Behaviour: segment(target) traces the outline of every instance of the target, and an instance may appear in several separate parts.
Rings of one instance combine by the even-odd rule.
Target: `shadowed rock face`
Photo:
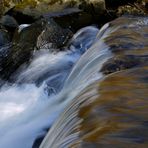
[[[132,147],[137,148],[141,147],[145,148],[148,147],[148,130],[147,126],[148,118],[148,100],[147,102],[148,94],[148,80],[147,82],[148,74],[148,44],[147,35],[148,31],[147,24],[144,20],[148,20],[148,18],[130,18],[122,17],[110,23],[110,26],[116,26],[120,25],[118,29],[108,37],[105,40],[111,51],[113,52],[114,56],[103,65],[102,71],[106,74],[113,73],[106,76],[106,78],[99,84],[96,82],[87,88],[77,99],[82,99],[85,93],[91,94],[92,91],[96,89],[99,91],[86,98],[86,102],[81,105],[80,104],[78,116],[82,121],[79,127],[80,127],[78,131],[80,132],[78,140],[72,145],[90,148],[94,148],[98,147],[105,148],[111,148],[118,147],[116,148]],[[133,24],[137,19],[141,19],[139,21],[139,25]]]
[[[80,8],[82,8],[88,11],[90,9],[86,9],[89,7],[89,8],[93,6],[95,12],[99,13],[103,11],[104,11],[105,7],[105,1],[103,0],[15,0],[9,0],[11,1],[6,0],[2,0],[1,5],[0,5],[3,9],[4,11],[1,13],[7,12],[7,11],[15,6],[15,9],[24,13],[25,14],[31,15],[36,17],[48,12],[51,12],[60,11],[68,7],[76,7],[83,6]]]
[[[4,45],[9,43],[10,41],[10,37],[7,30],[1,29],[0,30],[0,47]]]

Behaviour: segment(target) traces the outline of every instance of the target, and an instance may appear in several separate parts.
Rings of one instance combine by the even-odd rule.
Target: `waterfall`
[[[81,147],[80,126],[84,119],[79,117],[80,106],[86,105],[90,105],[96,98],[100,98],[101,93],[107,95],[107,96],[102,99],[107,99],[105,106],[97,105],[101,108],[92,111],[99,113],[99,118],[103,117],[103,120],[97,120],[97,122],[110,128],[120,129],[120,125],[118,126],[112,127],[112,120],[117,123],[113,117],[117,115],[113,113],[120,109],[119,103],[121,106],[121,110],[119,113],[119,117],[121,114],[121,122],[125,110],[125,116],[127,115],[127,119],[123,120],[123,127],[126,128],[129,121],[134,120],[130,126],[137,120],[140,121],[145,118],[137,113],[134,117],[130,114],[128,116],[128,112],[132,112],[131,108],[137,107],[137,102],[141,104],[138,98],[134,100],[129,100],[133,97],[142,96],[144,101],[146,100],[144,95],[147,87],[146,82],[146,74],[143,73],[147,70],[146,64],[147,66],[147,50],[146,52],[147,43],[145,30],[147,29],[147,18],[137,17],[122,17],[110,23],[105,24],[100,30],[93,26],[89,26],[81,29],[77,32],[67,44],[62,51],[51,49],[41,49],[37,51],[34,51],[32,57],[28,63],[22,65],[12,76],[14,83],[4,82],[0,90],[0,112],[1,116],[0,121],[0,148],[31,148],[36,140],[41,137],[45,137],[39,148],[64,148],[70,147],[73,143]],[[108,61],[114,64],[118,58],[128,56],[138,60],[130,65],[123,61],[118,61],[122,64],[116,67],[114,72],[107,77],[101,70]],[[109,120],[104,119],[108,112],[111,117]],[[97,123],[94,133],[100,128]],[[131,107],[130,104],[127,108],[128,103],[131,104],[136,103]],[[108,98],[108,94],[115,94]],[[117,95],[115,101],[114,100],[114,95]],[[90,117],[87,121],[91,123]],[[128,70],[124,69],[124,64]],[[112,104],[114,104],[113,109],[115,110],[112,110]],[[115,93],[117,88],[118,90],[117,94]],[[138,86],[141,82],[142,86]],[[131,93],[131,96],[126,95]],[[122,94],[121,99],[119,94]],[[142,122],[142,124],[148,124],[143,122]],[[86,137],[92,132],[88,131],[89,134]],[[114,87],[111,86],[115,83]],[[120,93],[120,87],[122,90]],[[116,135],[110,138],[116,137]],[[140,122],[135,123],[139,124]]]
[[[64,106],[68,106],[64,112],[57,121],[47,135],[42,144],[39,148],[47,148],[52,147],[57,148],[62,147],[60,148],[68,147],[71,142],[76,139],[77,139],[77,132],[69,136],[67,135],[70,134],[72,130],[73,131],[77,129],[77,127],[81,121],[77,116],[79,106],[86,98],[85,96],[90,96],[96,93],[88,93],[84,94],[84,98],[82,96],[81,99],[76,97],[79,93],[83,94],[83,89],[85,88],[97,80],[101,80],[103,78],[103,74],[99,71],[102,67],[103,63],[113,56],[112,55],[108,47],[104,42],[104,39],[111,33],[117,29],[118,28],[110,28],[108,23],[104,26],[103,26],[98,35],[94,43],[81,57],[72,70],[65,83],[62,92],[62,97],[60,96],[64,105]]]
[[[0,147],[11,148],[31,148],[36,138],[46,134],[48,129],[59,115],[59,114],[64,108],[66,104],[65,99],[65,93],[69,93],[63,88],[65,81],[70,73],[73,66],[84,52],[92,45],[95,39],[98,32],[98,28],[91,26],[83,28],[76,33],[68,44],[65,50],[55,53],[50,50],[41,49],[33,53],[33,59],[31,59],[29,65],[22,65],[13,76],[15,80],[15,84],[10,84],[6,82],[0,89],[0,112],[1,116],[0,121]]]

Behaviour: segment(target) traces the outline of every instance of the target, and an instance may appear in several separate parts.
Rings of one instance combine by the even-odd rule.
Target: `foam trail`
[[[86,27],[78,32],[76,36],[72,39],[69,45],[70,50],[64,51],[57,53],[52,53],[43,49],[36,53],[34,57],[29,66],[23,66],[19,72],[14,76],[17,83],[10,86],[3,86],[0,91],[0,112],[1,116],[0,121],[0,148],[31,148],[35,139],[40,136],[45,134],[47,128],[52,125],[55,120],[58,116],[60,112],[64,109],[67,102],[65,99],[69,99],[65,96],[68,92],[62,89],[62,88],[67,77],[72,68],[72,67],[86,49],[90,47],[96,37],[98,29],[94,27]],[[81,38],[81,44],[83,45],[76,44],[79,40],[78,38]],[[36,87],[36,82],[40,81],[40,85]],[[60,93],[55,95],[58,91]],[[89,43],[87,41],[89,37]]]

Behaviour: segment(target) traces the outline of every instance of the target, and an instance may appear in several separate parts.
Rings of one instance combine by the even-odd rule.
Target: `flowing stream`
[[[95,27],[92,26],[83,28],[76,33],[70,41],[66,51],[62,51],[57,53],[53,53],[49,51],[42,49],[34,53],[34,57],[31,63],[27,66],[22,66],[15,75],[16,83],[11,85],[6,83],[2,87],[0,91],[0,112],[1,116],[0,121],[0,147],[11,148],[19,148],[31,148],[35,139],[40,136],[45,134],[47,128],[49,128],[58,116],[63,109],[66,103],[66,101],[70,101],[71,98],[65,98],[65,95],[69,90],[65,90],[63,87],[65,81],[70,73],[73,66],[80,57],[93,43],[99,30]],[[62,100],[61,96],[64,97]]]
[[[31,148],[36,139],[46,134],[48,129],[51,128],[49,132],[40,147],[43,148],[48,148],[71,147],[71,142],[80,143],[78,137],[81,132],[79,125],[83,119],[78,117],[79,107],[81,103],[90,104],[102,93],[98,94],[99,86],[104,81],[105,77],[101,70],[104,64],[115,55],[110,50],[110,45],[106,43],[106,39],[109,39],[110,35],[120,28],[122,21],[118,20],[116,25],[105,24],[99,31],[95,26],[90,26],[80,29],[69,42],[65,50],[54,53],[49,50],[41,49],[33,53],[33,58],[29,65],[23,65],[13,76],[16,81],[14,84],[5,83],[0,90],[0,112],[1,116],[0,121],[0,148]],[[143,24],[147,24],[144,19]],[[136,24],[136,18],[133,22]],[[142,22],[138,21],[137,25]],[[126,29],[125,25],[121,26]],[[126,22],[123,17],[124,23]],[[113,43],[111,40],[109,43]]]
[[[72,147],[97,148],[115,148],[115,147],[119,148],[132,147],[137,148],[142,147],[147,148],[148,144],[148,130],[147,126],[148,116],[147,100],[148,96],[148,88],[147,77],[148,71],[147,67],[148,63],[147,54],[147,48],[148,50],[147,37],[148,32],[147,28],[148,22],[148,17],[122,17],[104,26],[100,31],[93,45],[82,56],[75,66],[67,79],[63,89],[65,93],[68,88],[68,93],[63,100],[66,100],[65,109],[53,125],[44,139],[40,147],[41,148],[68,148]],[[112,73],[107,76],[104,75],[100,72],[103,70],[107,73]]]

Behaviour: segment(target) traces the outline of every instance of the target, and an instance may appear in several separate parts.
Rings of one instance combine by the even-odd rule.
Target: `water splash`
[[[1,115],[0,124],[0,147],[7,148],[31,148],[36,138],[41,136],[45,134],[47,128],[49,128],[53,123],[60,113],[64,108],[67,102],[63,100],[68,99],[65,95],[68,92],[62,89],[64,82],[67,78],[73,66],[80,57],[93,43],[96,36],[98,32],[98,29],[94,27],[86,27],[78,32],[70,42],[67,48],[69,48],[72,50],[63,51],[56,53],[51,53],[49,49],[49,51],[42,49],[34,54],[33,60],[31,60],[29,65],[23,65],[18,72],[14,76],[17,84],[8,84],[3,86],[0,91],[0,111]],[[40,85],[35,85],[39,82]],[[56,93],[61,92],[58,94]],[[81,40],[81,42],[78,41]]]

